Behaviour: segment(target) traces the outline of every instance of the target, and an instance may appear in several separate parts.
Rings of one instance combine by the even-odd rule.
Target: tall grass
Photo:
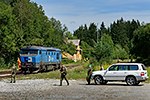
[[[149,79],[146,81],[146,83],[150,83],[150,67],[145,68],[147,69]]]
[[[17,80],[33,79],[60,79],[60,77],[61,75],[59,70],[58,70],[56,71],[55,71],[44,73],[33,74],[29,74],[25,76],[17,76]],[[67,75],[67,79],[86,79],[88,68],[89,63],[86,63],[82,66],[80,66],[72,69],[68,69],[67,72],[68,72]],[[149,75],[150,71],[150,67],[145,68],[147,69],[148,73],[148,77],[150,77],[150,73]],[[96,69],[94,70],[100,70],[100,66],[92,66]],[[103,66],[105,70],[111,65],[103,65]],[[150,79],[149,78],[146,82],[146,83],[150,83]]]
[[[87,73],[87,69],[85,69],[81,66],[72,70],[68,70],[68,78],[71,79],[85,79],[87,74],[85,73]]]
[[[70,79],[85,79],[87,74],[86,74],[88,69],[85,68],[81,66],[79,66],[79,67],[71,69],[68,69],[67,72],[67,78]],[[26,75],[25,77],[27,77],[27,79],[48,79],[46,78],[51,79],[60,79],[60,77],[61,75],[59,70],[55,71],[45,73],[31,74]],[[17,79],[24,80],[25,79],[24,76],[17,76]],[[85,65],[87,65],[86,63]]]

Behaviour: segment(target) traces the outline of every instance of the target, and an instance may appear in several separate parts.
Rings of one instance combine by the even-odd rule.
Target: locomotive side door
[[[41,56],[42,60],[41,59],[43,65],[44,64],[45,64],[47,56],[46,58],[46,51],[42,51],[42,56],[41,54],[42,58]]]

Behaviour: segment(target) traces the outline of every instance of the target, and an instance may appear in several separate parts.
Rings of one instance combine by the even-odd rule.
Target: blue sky
[[[62,24],[64,24],[68,27],[69,31],[73,32],[75,30],[80,26],[86,24],[89,26],[91,22],[92,23],[98,24],[98,27],[100,27],[101,23],[104,22],[106,27],[110,26],[110,24],[117,20],[123,17],[124,20],[131,20],[133,19],[138,20],[141,22],[150,23],[150,0],[29,0],[35,2],[40,5],[42,5],[46,15],[50,18],[53,17],[58,20],[60,20]]]

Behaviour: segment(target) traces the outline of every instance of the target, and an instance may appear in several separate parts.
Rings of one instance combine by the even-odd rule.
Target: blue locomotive
[[[49,47],[37,46],[27,46],[20,49],[19,57],[20,55],[21,65],[21,71],[29,71],[31,72],[35,70],[41,71],[45,71],[49,70],[56,69],[60,68],[61,60],[61,50],[53,47]]]

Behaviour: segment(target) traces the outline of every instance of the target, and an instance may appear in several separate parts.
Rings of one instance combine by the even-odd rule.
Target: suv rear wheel
[[[126,81],[127,85],[132,86],[136,84],[136,81],[134,77],[127,77],[127,80]]]
[[[100,76],[96,76],[94,79],[95,84],[101,85],[103,82],[103,78]]]

